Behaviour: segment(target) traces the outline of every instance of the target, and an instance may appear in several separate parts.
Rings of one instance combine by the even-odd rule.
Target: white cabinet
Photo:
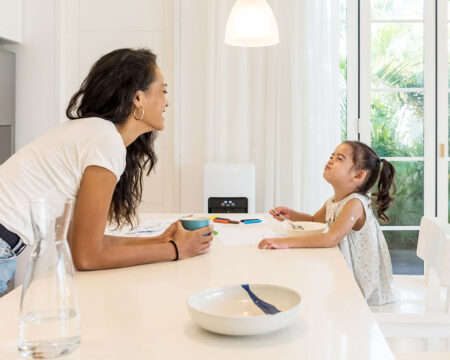
[[[4,40],[16,42],[22,42],[22,0],[0,0],[0,42],[3,42]]]

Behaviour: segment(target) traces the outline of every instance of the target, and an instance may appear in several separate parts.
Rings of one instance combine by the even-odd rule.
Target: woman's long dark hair
[[[103,56],[95,63],[80,88],[72,97],[66,111],[67,117],[71,120],[92,117],[99,117],[121,125],[134,110],[133,98],[138,90],[146,91],[154,80],[156,76],[156,55],[147,49],[118,49]],[[157,134],[155,130],[141,135],[131,144],[127,147],[126,162],[125,170],[115,188],[109,211],[108,220],[115,222],[119,227],[126,223],[132,225],[136,216],[136,208],[141,201],[142,193],[142,182],[143,172],[147,169],[147,176],[158,161],[153,147]]]
[[[380,159],[376,152],[364,143],[357,141],[345,141],[344,144],[347,144],[352,147],[353,153],[353,161],[357,170],[363,170],[367,171],[367,175],[363,184],[357,190],[357,192],[364,195],[368,193],[378,179],[378,191],[373,194],[379,219],[386,223],[390,221],[389,217],[386,213],[387,209],[391,206],[394,200],[394,195],[396,191],[396,187],[394,179],[396,171],[393,165],[385,159]]]

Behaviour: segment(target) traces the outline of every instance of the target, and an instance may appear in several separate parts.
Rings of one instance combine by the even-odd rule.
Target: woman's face
[[[147,90],[143,93],[144,95],[141,101],[141,105],[137,107],[136,114],[138,118],[141,116],[140,106],[144,109],[144,116],[141,121],[150,127],[154,130],[163,130],[165,120],[164,113],[169,104],[169,103],[166,97],[167,91],[167,84],[165,83],[164,76],[160,68],[156,67],[156,77]]]

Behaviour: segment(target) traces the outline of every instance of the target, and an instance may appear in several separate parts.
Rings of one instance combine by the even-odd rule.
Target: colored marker
[[[212,221],[218,223],[222,223],[226,224],[229,222],[227,221],[229,220],[216,218]]]
[[[263,221],[260,219],[254,219],[252,220],[244,220],[243,223],[246,224],[260,223]]]
[[[225,218],[215,218],[213,221],[213,222],[226,224],[230,223],[231,224],[239,224],[239,221],[237,221]]]

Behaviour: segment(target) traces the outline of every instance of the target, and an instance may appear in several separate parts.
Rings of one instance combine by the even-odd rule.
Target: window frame
[[[437,80],[437,73],[447,72],[448,65],[447,56],[447,26],[442,30],[442,16],[448,24],[446,0],[424,1],[424,19],[398,19],[371,20],[371,0],[347,0],[347,140],[358,140],[371,144],[371,96],[373,91],[380,92],[424,92],[424,157],[387,157],[391,161],[424,161],[424,216],[435,216],[439,213],[443,217],[448,215],[448,182],[443,183],[447,177],[450,158],[447,151],[447,156],[439,164],[439,174],[437,163],[437,143],[444,143],[447,149],[448,140],[443,137],[447,136],[448,122],[448,100],[441,99],[448,96],[447,76],[441,78],[438,85]],[[371,37],[371,28],[373,23],[423,23],[424,81],[424,88],[392,89],[371,89],[370,49]],[[382,226],[382,230],[391,231],[418,230],[419,224],[412,226]],[[438,32],[437,23],[441,25]],[[444,95],[442,89],[445,85],[445,91]],[[440,119],[439,125],[436,119]],[[440,11],[436,11],[438,6]]]
[[[448,53],[448,32],[450,28],[450,19],[448,16],[448,0],[437,0],[436,15],[437,20],[436,31],[437,38],[436,59],[436,68],[437,76],[436,87],[437,91],[436,104],[437,126],[436,140],[437,144],[435,154],[436,164],[438,176],[436,181],[437,195],[437,215],[443,224],[448,224],[449,213],[448,212],[448,203],[449,199],[448,188],[448,172],[450,159],[448,145],[448,106],[450,91],[448,81],[449,64]]]

